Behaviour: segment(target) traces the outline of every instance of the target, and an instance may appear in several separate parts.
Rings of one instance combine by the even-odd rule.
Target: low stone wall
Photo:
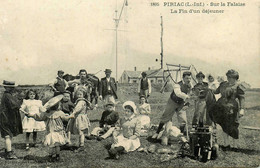
[[[47,85],[20,85],[22,86],[17,86],[15,89],[15,93],[14,93],[21,102],[25,97],[28,90],[31,89],[35,90],[38,95],[40,100],[42,100],[43,104],[45,104],[53,95],[54,94],[51,87]],[[118,84],[118,94],[123,97],[126,96],[134,94],[138,95],[137,94],[137,89],[138,85],[137,83],[125,84],[120,84],[122,83]],[[158,83],[160,84],[152,84],[152,92],[159,92],[163,85],[163,84]],[[168,84],[164,91],[167,92],[172,91],[172,86]],[[4,89],[1,85],[0,87],[0,98],[1,100],[4,90]]]
[[[28,90],[31,89],[35,90],[38,95],[40,100],[42,100],[43,104],[47,102],[53,95],[54,94],[51,87],[47,85],[25,85],[23,86],[17,86],[15,89],[14,94],[22,103],[22,101],[25,97]],[[4,89],[1,85],[0,90],[0,98],[1,100],[4,90]]]

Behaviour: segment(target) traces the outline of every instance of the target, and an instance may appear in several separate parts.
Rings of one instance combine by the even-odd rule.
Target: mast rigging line
[[[120,22],[119,21],[123,12],[124,7],[127,6],[128,6],[127,1],[128,0],[124,0],[124,3],[121,9],[120,15],[119,16],[117,20],[116,18],[117,23],[117,27],[118,27]]]

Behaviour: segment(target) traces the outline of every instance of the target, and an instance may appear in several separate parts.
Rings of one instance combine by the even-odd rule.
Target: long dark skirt
[[[214,122],[220,125],[225,133],[227,133],[227,134],[235,139],[238,139],[239,135],[239,131],[238,129],[239,125],[238,118],[238,111],[239,113],[238,103],[236,100],[232,99],[220,98],[215,104],[211,106],[209,112],[210,112],[210,116],[213,122]]]
[[[8,135],[11,137],[13,137],[23,133],[22,124],[21,118],[19,110],[15,110],[7,113],[4,113],[4,112],[0,114],[0,129],[2,138],[3,138]]]

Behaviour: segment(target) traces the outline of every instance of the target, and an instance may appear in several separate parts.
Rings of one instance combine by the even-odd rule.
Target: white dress
[[[22,122],[23,130],[25,132],[31,132],[44,131],[46,129],[46,125],[45,125],[44,121],[36,121],[34,118],[25,116]],[[39,114],[41,110],[43,110],[44,109],[42,105],[42,101],[40,100],[29,100],[31,99],[26,100],[24,99],[20,109],[31,114]]]
[[[119,135],[115,137],[116,141],[113,143],[111,147],[113,148],[121,146],[124,147],[125,151],[127,152],[134,151],[140,147],[141,145],[139,137],[141,132],[141,123],[137,116],[133,116],[128,119],[122,118],[120,121],[120,125],[121,129]],[[135,135],[138,137],[135,139],[131,139],[129,138],[133,135]]]
[[[86,132],[88,132],[88,130],[90,126],[90,121],[87,114],[87,103],[85,99],[83,98],[79,98],[76,103],[76,105],[73,111],[74,115],[75,113],[75,118],[70,119],[68,123],[67,130],[68,131],[69,131],[73,134],[80,134],[81,131]]]
[[[62,120],[67,120],[67,118],[64,112],[60,111],[50,111],[48,112],[38,113],[35,115],[34,116],[35,119],[39,121],[45,121],[46,123],[46,130],[47,130],[45,138],[42,143],[46,146],[53,147],[58,146],[65,145],[68,141]]]
[[[140,114],[139,113],[138,117],[141,122],[141,128],[145,130],[148,130],[150,127],[150,117],[148,116],[151,112],[151,109],[150,104],[145,103],[141,105],[140,105],[138,109]]]

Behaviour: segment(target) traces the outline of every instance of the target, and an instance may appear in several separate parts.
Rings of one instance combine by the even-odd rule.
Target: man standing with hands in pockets
[[[114,100],[118,98],[117,93],[117,86],[115,78],[111,77],[111,72],[113,72],[109,69],[107,69],[103,72],[105,72],[106,77],[102,78],[100,82],[99,92],[100,96],[99,95],[100,100],[103,100],[105,104],[109,101],[115,102],[116,101]]]

